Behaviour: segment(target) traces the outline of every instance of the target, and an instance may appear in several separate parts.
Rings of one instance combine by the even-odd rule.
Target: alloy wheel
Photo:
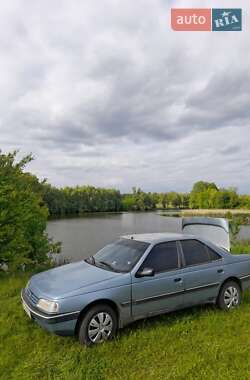
[[[88,326],[88,336],[91,342],[94,343],[99,343],[109,338],[112,332],[113,324],[112,318],[109,313],[105,312],[100,312],[96,314],[91,318],[91,319]]]
[[[233,286],[230,286],[225,290],[224,295],[224,302],[227,308],[229,309],[234,307],[238,305],[239,303],[239,293],[237,288]]]

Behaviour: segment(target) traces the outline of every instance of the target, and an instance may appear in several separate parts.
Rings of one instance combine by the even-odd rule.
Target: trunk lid
[[[227,220],[222,218],[198,217],[188,217],[182,219],[182,229],[183,233],[193,235],[204,239],[209,241],[218,246],[230,251],[230,243],[229,228],[229,224]]]

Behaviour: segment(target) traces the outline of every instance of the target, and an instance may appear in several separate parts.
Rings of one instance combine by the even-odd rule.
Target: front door
[[[178,252],[176,241],[171,241],[169,242],[161,243],[154,246],[143,263],[139,271],[145,268],[150,268],[154,269],[155,273],[153,277],[138,277],[134,276],[132,280],[132,314],[135,319],[173,310],[181,307],[183,300],[183,281],[180,256]]]

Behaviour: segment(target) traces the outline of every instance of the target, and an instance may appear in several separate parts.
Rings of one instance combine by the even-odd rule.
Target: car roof
[[[179,240],[192,239],[196,237],[192,235],[173,233],[146,233],[144,234],[134,234],[121,236],[121,238],[134,240],[138,241],[145,242],[152,244],[165,242],[168,241]]]

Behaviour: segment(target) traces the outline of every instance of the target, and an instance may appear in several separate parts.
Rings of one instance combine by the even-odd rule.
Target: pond
[[[118,238],[120,235],[137,233],[158,232],[181,232],[181,218],[173,217],[162,217],[159,212],[128,213],[108,214],[95,214],[82,217],[70,218],[53,220],[49,221],[47,229],[49,236],[53,237],[56,241],[61,241],[63,245],[60,258],[72,261],[80,260],[94,254],[106,244]],[[242,226],[239,236],[242,239],[250,239],[250,226]]]

